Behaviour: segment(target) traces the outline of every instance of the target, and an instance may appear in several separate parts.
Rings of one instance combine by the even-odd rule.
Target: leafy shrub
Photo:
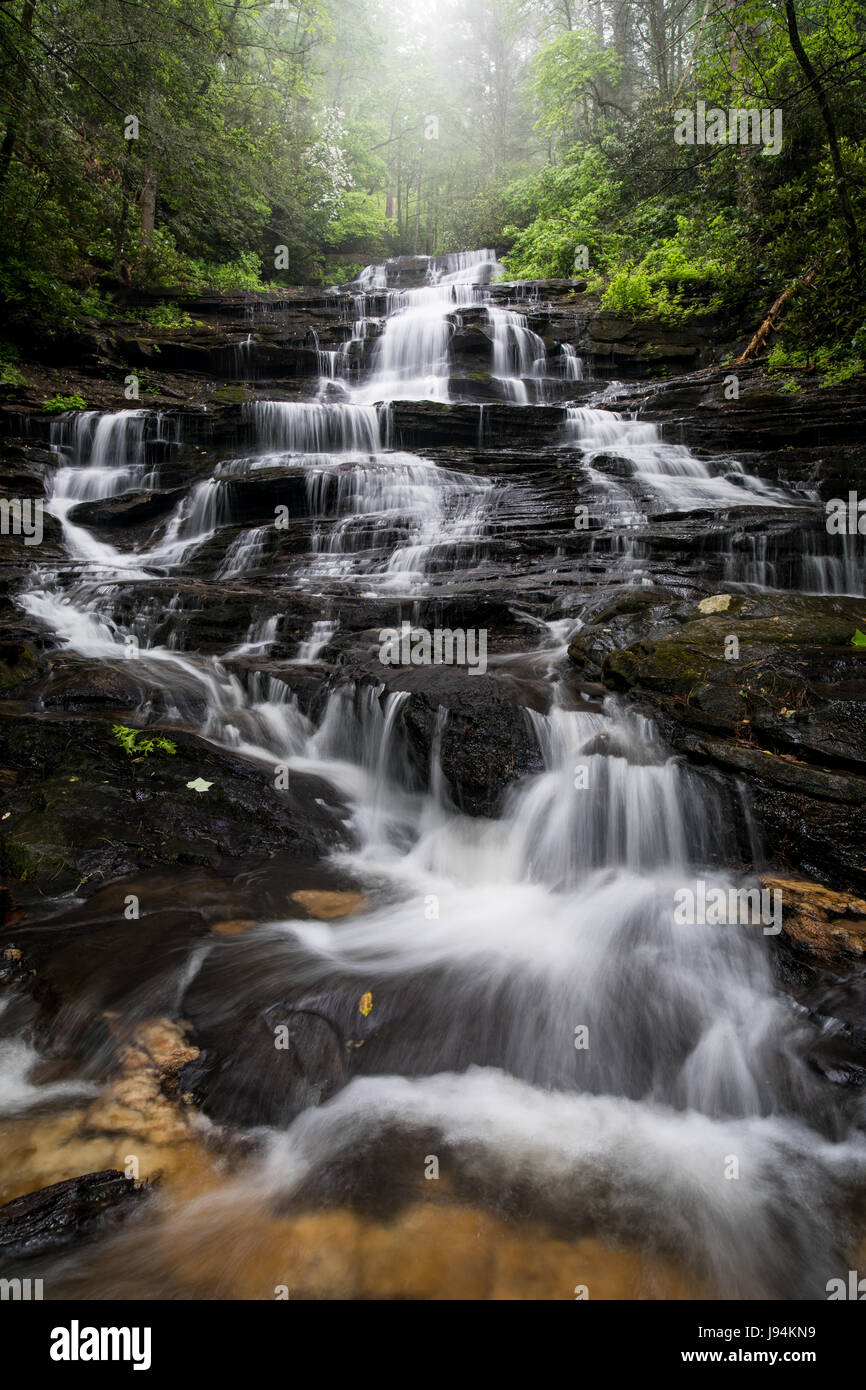
[[[180,309],[175,305],[164,303],[159,303],[151,308],[138,311],[137,318],[155,328],[169,330],[201,326],[201,322],[192,318],[186,311]]]
[[[4,363],[0,369],[0,385],[15,388],[25,387],[28,383],[25,375],[17,366],[12,363]]]
[[[67,396],[57,395],[43,402],[43,410],[47,413],[61,413],[72,410],[86,410],[87,402],[79,393],[73,393]]]
[[[225,291],[265,291],[270,287],[262,279],[262,258],[254,252],[246,251],[241,253],[236,261],[224,264],[208,263],[200,260],[192,262],[197,288]]]

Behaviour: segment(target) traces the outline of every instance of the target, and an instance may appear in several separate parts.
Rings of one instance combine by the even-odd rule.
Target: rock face
[[[16,1273],[28,1263],[99,1235],[140,1208],[148,1193],[119,1171],[104,1171],[76,1177],[15,1199],[0,1207],[0,1272],[4,1275]]]
[[[208,1115],[220,1123],[247,1126],[265,1124],[284,1129],[302,1110],[327,1100],[347,1081],[345,1043],[328,1019],[315,1012],[287,1003],[277,1003],[229,1032],[215,1045],[206,1046],[199,1061],[184,1069],[183,1086],[191,1090]]]
[[[540,690],[508,678],[469,674],[457,668],[419,668],[391,681],[391,690],[408,690],[411,695],[401,711],[402,724],[424,782],[429,783],[435,771],[430,762],[436,757],[456,807],[466,814],[492,816],[501,810],[504,793],[518,778],[542,770],[541,752],[527,709],[546,710],[547,702]]]
[[[612,599],[571,642],[568,655],[581,672],[658,715],[673,745],[690,756],[717,764],[752,784],[756,814],[764,827],[768,847],[785,863],[817,877],[834,878],[862,888],[866,880],[860,845],[866,794],[866,650],[851,640],[864,623],[866,602],[857,599],[775,594],[758,596],[731,595],[724,607],[715,601],[710,612],[701,612],[701,603],[677,603],[653,592],[636,591]]]
[[[0,868],[25,896],[76,888],[89,882],[97,884],[149,865],[211,864],[289,849],[316,858],[347,840],[348,832],[332,789],[313,777],[296,776],[287,790],[275,789],[273,778],[241,759],[185,736],[178,737],[174,756],[159,751],[140,761],[128,756],[113,737],[110,724],[91,719],[31,721],[5,720],[0,737],[0,761],[17,772],[8,796]],[[202,796],[186,785],[200,775],[213,784]],[[128,814],[130,803],[136,807],[135,819]]]

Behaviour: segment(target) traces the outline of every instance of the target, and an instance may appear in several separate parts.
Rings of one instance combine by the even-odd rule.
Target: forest
[[[866,96],[866,9],[860,0],[443,0],[398,6],[378,0],[106,0],[5,0],[0,9],[0,290],[10,325],[4,385],[15,386],[15,324],[38,318],[49,328],[83,318],[107,319],[127,286],[179,293],[197,288],[236,289],[346,282],[370,261],[405,253],[443,254],[471,245],[495,247],[512,279],[587,273],[610,308],[669,321],[719,314],[734,330],[757,325],[779,296],[790,292],[777,360],[840,380],[863,369],[864,336],[862,227],[866,192],[863,109]],[[675,140],[676,112],[698,106],[776,112],[783,133],[778,151],[725,134],[693,145]]]
[[[342,1338],[357,1377],[385,1359],[368,1332],[378,1303],[442,1302],[590,1302],[567,1323],[616,1370],[665,1371],[710,1350],[734,1360],[816,1360],[828,1380],[860,1332],[826,1303],[866,1299],[866,259],[866,0],[0,0],[0,1301],[43,1303],[44,1341],[21,1334],[36,1366],[91,1358],[226,1377],[229,1342],[261,1373],[292,1374],[288,1339],[315,1327],[313,1303],[360,1302],[364,1339]]]

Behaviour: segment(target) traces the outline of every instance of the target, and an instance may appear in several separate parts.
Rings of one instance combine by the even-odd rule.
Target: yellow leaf
[[[359,1012],[365,1017],[369,1015],[373,1006],[372,993],[367,991],[361,998],[358,1005]]]

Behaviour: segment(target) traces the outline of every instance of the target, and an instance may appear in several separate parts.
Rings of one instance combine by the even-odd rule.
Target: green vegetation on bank
[[[866,0],[445,0],[428,10],[387,0],[87,0],[9,0],[0,9],[0,297],[13,342],[39,323],[50,333],[130,316],[159,331],[193,327],[196,319],[171,299],[211,291],[258,291],[304,283],[341,284],[368,262],[393,254],[495,246],[512,278],[581,276],[612,313],[676,324],[702,319],[727,336],[754,331],[782,296],[772,368],[842,381],[863,368],[866,325],[862,236],[866,204]],[[778,141],[743,144],[727,131],[714,142],[678,143],[674,132],[699,108],[782,113]],[[0,384],[14,388],[21,370],[5,356]],[[140,291],[158,299],[142,309]]]

